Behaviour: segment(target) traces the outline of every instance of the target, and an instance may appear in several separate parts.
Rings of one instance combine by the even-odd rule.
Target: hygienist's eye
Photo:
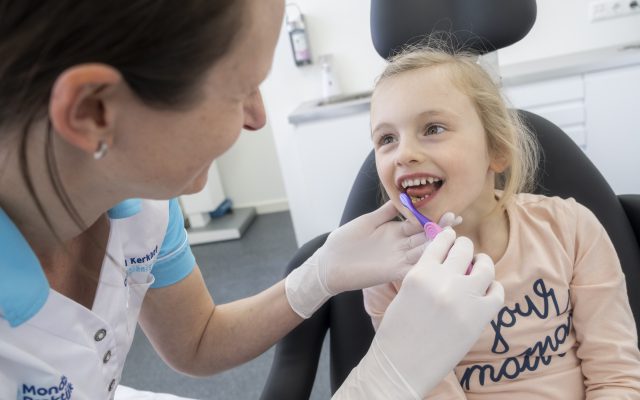
[[[427,126],[425,132],[426,135],[433,135],[443,133],[445,129],[441,126],[436,124],[432,124]]]

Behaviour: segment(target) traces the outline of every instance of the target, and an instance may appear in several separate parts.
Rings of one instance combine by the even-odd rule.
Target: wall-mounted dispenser
[[[290,39],[294,60],[297,66],[307,65],[312,63],[312,57],[304,17],[298,5],[294,3],[289,3],[286,7],[286,24]]]

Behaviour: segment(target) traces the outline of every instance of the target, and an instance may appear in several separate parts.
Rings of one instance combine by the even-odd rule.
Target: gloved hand
[[[350,290],[354,290],[402,279],[423,254],[427,239],[421,226],[413,219],[402,221],[390,221],[400,214],[390,201],[377,210],[359,217],[332,232],[323,246],[316,251],[307,261],[288,275],[285,281],[286,295],[293,310],[303,318],[308,318],[333,295]],[[440,218],[439,225],[443,227],[457,225],[463,220],[448,211]]]
[[[476,341],[482,331],[504,303],[504,291],[500,283],[496,282],[493,262],[487,255],[479,254],[473,258],[473,244],[469,239],[462,237],[455,240],[455,233],[449,227],[439,234],[428,247],[417,264],[407,275],[398,294],[389,306],[368,352],[332,399],[421,399],[429,393],[462,358]],[[464,275],[468,265],[474,258],[474,268],[469,276]]]
[[[398,211],[390,201],[377,210],[359,217],[333,231],[328,237],[324,245],[320,248],[303,264],[288,275],[285,282],[285,287],[288,300],[294,311],[304,318],[310,317],[328,298],[343,291],[359,289],[403,278],[411,267],[417,262],[424,251],[426,239],[422,229],[416,221],[391,221],[398,215]]]

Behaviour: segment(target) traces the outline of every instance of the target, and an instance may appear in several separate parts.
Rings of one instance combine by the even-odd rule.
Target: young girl
[[[464,218],[455,231],[472,239],[477,251],[487,253],[496,263],[496,278],[505,287],[505,304],[466,356],[430,395],[428,399],[514,399],[517,393],[518,399],[640,399],[640,358],[635,325],[628,301],[624,277],[615,251],[604,229],[590,211],[574,200],[523,193],[532,184],[537,157],[535,143],[514,114],[508,110],[497,87],[472,55],[424,47],[396,55],[377,83],[371,105],[371,126],[378,173],[386,193],[406,218],[414,218],[400,203],[399,196],[403,191],[410,195],[415,207],[435,222],[448,209]],[[364,290],[365,307],[377,329],[389,304],[400,288],[401,281]]]

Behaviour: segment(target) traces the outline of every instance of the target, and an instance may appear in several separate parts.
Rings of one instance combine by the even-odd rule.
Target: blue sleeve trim
[[[130,217],[140,212],[142,205],[141,199],[128,199],[119,203],[108,211],[109,218],[114,219],[121,219]]]
[[[48,282],[37,257],[18,229],[9,218],[7,214],[0,207],[0,277],[0,316],[7,320],[12,328],[20,325],[35,315],[46,302],[49,294],[49,286]]]
[[[188,242],[182,214],[177,198],[169,201],[169,219],[165,236],[159,252],[158,258],[152,269],[152,273],[155,277],[155,281],[151,288],[159,288],[171,285],[180,281],[189,275],[194,269],[196,262]]]

